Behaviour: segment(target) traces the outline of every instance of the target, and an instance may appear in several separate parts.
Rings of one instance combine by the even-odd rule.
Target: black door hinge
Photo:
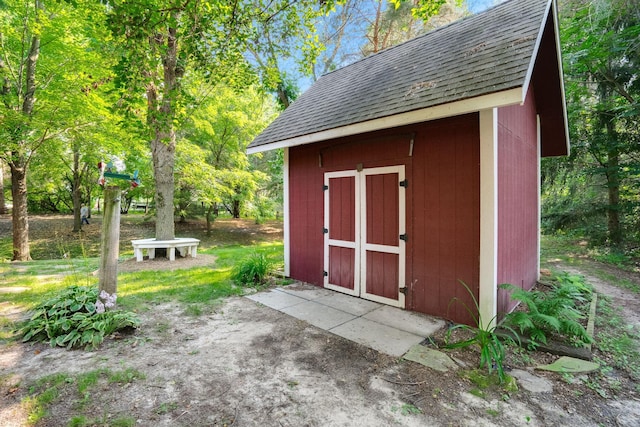
[[[408,237],[407,234],[401,234],[399,237],[399,239],[404,241],[406,242],[408,241]]]
[[[408,186],[408,181],[409,180],[405,179],[404,180],[399,182],[400,187],[402,187],[407,188]]]
[[[399,287],[399,292],[405,294],[406,296],[408,292],[408,288],[406,287],[401,287],[400,289]]]
[[[323,185],[323,191],[327,191],[329,188],[329,186],[327,185]]]
[[[327,228],[323,228],[323,234],[328,234],[329,230]]]
[[[327,271],[323,271],[323,276],[326,277],[328,276],[328,272]]]

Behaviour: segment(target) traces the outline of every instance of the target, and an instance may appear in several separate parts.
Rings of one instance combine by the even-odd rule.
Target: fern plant
[[[559,276],[556,284],[552,285],[551,290],[547,292],[538,290],[526,291],[509,284],[500,285],[511,292],[511,298],[521,302],[526,307],[526,311],[515,311],[506,315],[503,323],[519,330],[521,334],[526,334],[531,340],[531,344],[534,348],[540,343],[547,344],[549,334],[557,334],[564,337],[572,344],[578,346],[592,342],[592,338],[588,334],[580,322],[585,317],[578,307],[584,307],[590,299],[591,290],[580,277],[563,274]]]

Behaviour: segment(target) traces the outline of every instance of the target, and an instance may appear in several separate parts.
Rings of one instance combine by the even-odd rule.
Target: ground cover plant
[[[556,276],[554,281],[546,285],[540,283],[537,288],[528,291],[505,283],[501,287],[510,291],[511,299],[519,301],[523,305],[522,309],[513,311],[507,314],[503,320],[502,327],[510,327],[529,338],[529,344],[535,348],[539,343],[547,344],[550,336],[554,335],[574,346],[581,346],[591,343],[592,339],[588,334],[582,323],[587,317],[592,291],[590,287],[586,285],[582,277],[564,273]]]

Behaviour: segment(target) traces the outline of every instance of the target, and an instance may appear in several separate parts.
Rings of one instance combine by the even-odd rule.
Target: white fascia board
[[[283,193],[284,197],[283,202],[283,211],[284,257],[284,273],[285,277],[290,277],[291,258],[290,257],[291,252],[290,229],[290,196],[289,189],[290,185],[289,174],[289,151],[287,147],[284,150],[283,179]]]
[[[558,68],[560,85],[562,101],[563,115],[564,126],[566,142],[567,156],[570,156],[570,140],[568,124],[568,117],[566,105],[566,101],[564,81],[563,67],[561,53],[560,33],[559,24],[559,20],[557,11],[557,7],[553,7],[553,15],[554,31],[556,47]]]
[[[276,149],[303,145],[348,136],[422,122],[461,115],[493,108],[518,104],[522,104],[524,98],[522,86],[512,89],[454,102],[426,108],[336,128],[253,147],[247,148],[247,154],[253,154]]]
[[[549,0],[541,23],[534,47],[533,53],[530,58],[530,62],[527,71],[523,88],[523,93],[522,104],[524,104],[525,100],[532,77],[535,65],[543,36],[550,11],[554,9],[552,0]]]

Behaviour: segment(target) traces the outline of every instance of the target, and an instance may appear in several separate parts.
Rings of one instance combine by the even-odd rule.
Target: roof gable
[[[330,135],[338,136],[395,126],[394,121],[387,119],[401,115],[408,120],[401,124],[413,123],[441,116],[452,115],[450,106],[470,100],[484,100],[484,108],[488,108],[523,102],[532,73],[538,48],[551,6],[551,0],[510,0],[483,13],[471,16],[371,56],[321,77],[250,144],[248,152],[257,152],[280,147],[297,145],[321,140]],[[432,117],[422,113],[427,109],[439,109],[443,110]],[[468,106],[471,112],[480,109],[473,103]],[[492,94],[503,94],[499,97],[487,97]],[[368,122],[372,127],[362,126]]]

